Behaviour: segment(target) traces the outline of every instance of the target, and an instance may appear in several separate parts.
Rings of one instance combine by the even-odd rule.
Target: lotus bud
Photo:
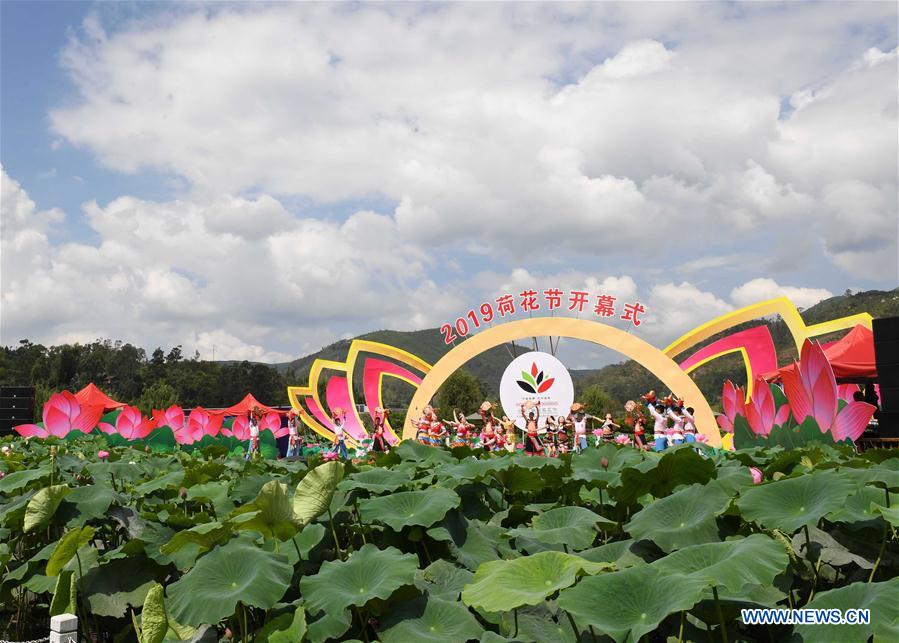
[[[180,487],[179,492],[178,491],[179,495],[182,499],[185,499],[187,495],[187,489],[184,487]]]
[[[0,472],[0,479],[3,479],[5,476],[5,472],[1,471]]]
[[[102,460],[106,460],[109,456],[109,452],[104,450],[101,450],[97,452],[98,459]]]
[[[763,475],[761,470],[755,467],[750,467],[750,471],[753,480],[753,484],[760,484],[763,479]]]
[[[51,460],[56,458],[58,447],[56,446],[51,446],[49,450]]]
[[[233,638],[233,634],[230,628],[226,628],[224,632],[224,638],[228,639],[232,639]]]
[[[600,459],[600,463],[603,468],[604,469],[608,469],[609,463],[608,459],[604,456]]]

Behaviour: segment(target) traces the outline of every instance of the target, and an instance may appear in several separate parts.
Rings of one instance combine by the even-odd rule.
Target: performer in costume
[[[389,445],[385,437],[385,422],[386,418],[389,414],[389,410],[377,406],[373,415],[373,421],[374,425],[373,432],[372,450],[378,452],[389,452]]]
[[[254,454],[258,455],[259,451],[259,435],[260,431],[259,427],[259,423],[262,417],[263,413],[261,408],[257,406],[252,409],[248,416],[249,422],[249,428],[250,442],[245,460],[249,460]]]
[[[693,415],[694,411],[693,407],[686,407],[682,412],[684,419],[684,424],[683,426],[685,442],[691,443],[696,441],[696,435],[697,431]]]
[[[666,417],[662,414],[664,407],[663,403],[655,399],[654,391],[649,391],[651,392],[643,397],[646,402],[646,407],[654,421],[653,433],[654,441],[654,450],[661,451],[667,447],[667,431],[668,429]]]
[[[606,413],[601,429],[602,431],[602,438],[603,442],[612,442],[614,438],[612,427],[619,429],[622,427],[614,423],[611,413]]]
[[[504,415],[500,421],[505,431],[505,447],[508,452],[513,453],[516,451],[516,440],[515,423],[506,416]]]
[[[334,452],[344,459],[348,459],[348,452],[345,443],[345,430],[346,412],[339,408],[335,408],[333,414],[333,419],[334,423],[333,427],[334,435]]]
[[[481,434],[481,446],[487,451],[493,451],[496,446],[496,434],[494,430],[493,425],[488,423],[485,426]]]
[[[570,452],[569,435],[573,426],[573,425],[569,418],[567,417],[558,416],[557,420],[558,424],[558,433],[557,452],[560,454],[564,454]]]
[[[286,454],[286,457],[293,457],[299,455],[300,447],[300,442],[298,432],[298,420],[294,411],[292,409],[288,415],[288,420],[287,424],[288,432],[288,446]]]
[[[430,436],[429,434],[430,424],[426,416],[424,414],[414,423],[416,427],[416,441],[425,445],[430,446]]]
[[[669,440],[676,445],[684,443],[684,423],[685,419],[680,413],[683,402],[680,400],[672,401],[665,415],[673,421],[673,425],[669,430]]]
[[[580,453],[587,449],[586,429],[587,415],[584,409],[584,405],[580,403],[574,403],[571,408],[571,413],[568,417],[568,421],[574,429],[574,448],[576,453]]]
[[[455,428],[456,432],[452,444],[453,447],[464,446],[470,446],[470,434],[474,426],[470,424],[462,413],[455,409],[453,415],[455,421],[447,423]]]
[[[552,457],[556,457],[558,453],[559,427],[554,416],[549,416],[546,421],[545,425],[547,438],[546,441],[546,447],[548,455]]]
[[[540,400],[535,404],[529,401],[521,406],[521,414],[525,421],[525,428],[526,432],[525,443],[525,452],[531,456],[544,454],[544,447],[538,436],[538,428]]]
[[[645,448],[645,419],[641,416],[636,419],[634,426],[634,443],[635,447],[641,450]]]

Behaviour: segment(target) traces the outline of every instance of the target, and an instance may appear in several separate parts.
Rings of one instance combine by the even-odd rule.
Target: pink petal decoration
[[[727,432],[732,433],[734,430],[734,425],[732,420],[724,415],[718,415],[716,418],[718,424],[721,429]]]
[[[154,409],[152,414],[157,426],[168,426],[174,431],[183,427],[185,423],[185,419],[184,412],[180,406],[173,405],[164,410],[160,410]]]
[[[848,438],[854,442],[861,436],[877,408],[869,403],[852,401],[841,410],[837,416],[831,431],[835,440],[839,442]]]
[[[88,406],[82,408],[80,413],[74,421],[72,425],[72,430],[79,430],[88,433],[96,427],[103,414],[103,407],[99,406]]]
[[[249,440],[249,419],[245,416],[239,416],[234,418],[230,430],[230,434],[234,437],[240,440]]]
[[[761,374],[777,369],[777,354],[770,331],[767,326],[757,326],[729,335],[710,344],[700,349],[679,364],[682,369],[686,371],[699,362],[739,349],[744,349],[749,363],[749,369],[748,378],[754,378]]]
[[[798,372],[800,368],[797,362],[796,368],[784,372],[782,379],[784,390],[786,396],[794,418],[796,422],[801,424],[806,418],[812,415],[812,404],[809,394],[804,387],[802,381]]]
[[[800,367],[800,376],[807,392],[810,396],[812,404],[812,414],[822,431],[826,431],[832,426],[837,410],[837,386],[833,371],[823,351],[818,343],[806,340],[801,352]]]
[[[838,398],[847,402],[851,402],[854,401],[854,394],[860,390],[859,386],[856,384],[838,384]]]
[[[385,376],[391,376],[409,382],[414,386],[420,385],[421,377],[409,370],[392,362],[372,357],[367,357],[363,369],[363,393],[366,406],[370,409],[384,406],[382,398],[382,381]],[[399,443],[399,438],[387,418],[384,423],[386,429],[385,436],[389,443],[394,444]]]
[[[17,433],[23,437],[37,437],[44,438],[49,437],[50,434],[42,427],[35,424],[25,424],[23,425],[19,425],[14,428]]]
[[[270,430],[276,438],[287,434],[288,431],[286,425],[282,430],[280,415],[276,412],[272,412],[265,415],[260,422],[260,431],[265,430]]]
[[[141,412],[136,407],[130,406],[123,406],[116,422],[116,429],[119,434],[130,440],[143,439],[156,427],[156,421],[148,418],[143,418]]]
[[[108,423],[99,423],[97,426],[101,432],[108,434],[112,434],[116,433],[116,427]]]

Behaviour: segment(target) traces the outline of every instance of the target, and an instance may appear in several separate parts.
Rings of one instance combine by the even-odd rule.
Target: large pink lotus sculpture
[[[108,434],[116,433],[129,440],[144,439],[157,425],[156,420],[152,418],[143,418],[138,408],[131,406],[124,406],[118,416],[114,427],[107,423],[99,423],[100,430]]]
[[[725,413],[717,418],[722,430],[733,432],[738,417],[744,417],[755,435],[768,436],[775,426],[787,426],[792,430],[811,419],[822,433],[829,433],[834,441],[857,440],[863,433],[876,409],[873,405],[858,401],[845,399],[853,389],[838,386],[832,368],[819,344],[806,340],[795,368],[783,371],[783,396],[760,378],[754,383],[754,394],[747,404],[743,388],[734,386],[732,382],[726,380],[722,392],[722,406]],[[840,408],[841,400],[845,404]]]
[[[103,413],[103,408],[94,406],[82,407],[71,392],[63,392],[52,395],[43,407],[43,427],[33,424],[20,425],[14,428],[23,437],[39,437],[44,438],[52,436],[61,438],[74,430],[85,432],[89,432],[96,426]]]

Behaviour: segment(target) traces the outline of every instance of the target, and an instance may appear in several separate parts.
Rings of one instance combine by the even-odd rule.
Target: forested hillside
[[[187,407],[197,406],[216,407],[232,404],[249,391],[266,404],[287,404],[286,385],[306,384],[309,365],[317,358],[344,360],[351,340],[341,340],[315,353],[286,364],[270,365],[246,362],[210,362],[182,356],[181,346],[166,351],[158,347],[148,355],[145,349],[125,343],[101,340],[88,344],[45,346],[24,339],[18,344],[0,349],[0,383],[10,385],[33,384],[37,389],[37,408],[52,392],[64,389],[77,390],[92,381],[115,398],[148,409],[176,401]],[[572,372],[578,395],[588,387],[598,386],[618,404],[661,385],[652,375],[631,360],[594,370]],[[803,319],[810,324],[861,312],[868,312],[875,317],[899,315],[899,293],[898,289],[890,291],[869,291],[832,297],[802,312]],[[449,350],[436,328],[410,332],[383,330],[365,334],[359,338],[397,346],[433,363]],[[502,372],[514,354],[531,349],[529,345],[497,347],[469,362],[464,368],[478,379],[483,396],[495,398]],[[722,380],[727,379],[742,383],[744,379],[742,363],[739,357],[732,355],[711,362],[694,372],[694,377],[714,406],[719,400]],[[752,321],[738,328],[768,324],[783,363],[795,357],[796,351],[785,324],[776,319]],[[411,387],[387,377],[385,398],[389,405],[402,406],[411,396]]]

